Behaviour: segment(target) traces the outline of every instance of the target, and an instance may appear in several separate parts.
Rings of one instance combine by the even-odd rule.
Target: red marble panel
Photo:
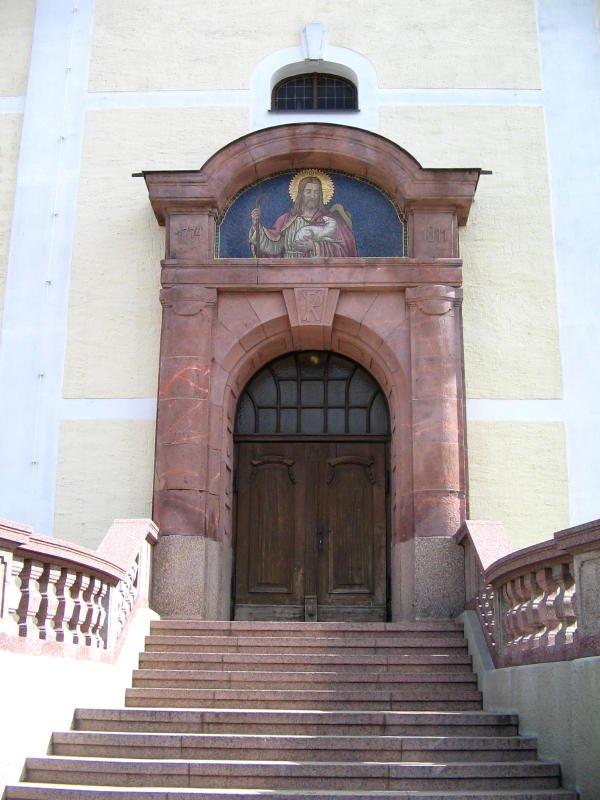
[[[172,534],[201,536],[206,534],[206,500],[208,495],[207,491],[189,490],[156,490],[154,496],[154,519],[159,528],[161,536]]]
[[[239,340],[240,346],[247,352],[251,351],[261,344],[267,336],[262,325],[259,325],[252,330],[247,331]]]
[[[238,339],[248,332],[261,327],[261,323],[253,307],[243,293],[224,292],[219,294],[218,311],[217,316],[220,323],[235,335]]]
[[[456,400],[452,396],[441,401],[437,399],[423,399],[413,402],[412,406],[413,414],[413,431],[415,447],[420,447],[425,441],[436,442],[456,443],[458,439],[459,425]]]
[[[451,361],[443,361],[433,356],[413,360],[413,383],[412,392],[415,399],[458,397],[460,393],[459,382],[463,380],[458,370],[458,365]]]
[[[243,358],[245,351],[239,343],[236,337],[226,328],[220,323],[216,323],[213,330],[212,341],[212,354],[214,359],[225,371],[229,372],[239,360]]]
[[[413,498],[414,528],[413,535],[417,537],[424,536],[453,536],[464,520],[465,504],[464,496],[457,492],[416,492]]]
[[[166,244],[166,252],[167,258],[180,259],[193,258],[199,260],[204,260],[214,252],[214,219],[208,212],[192,214],[170,214],[168,218]]]
[[[209,409],[210,405],[208,399],[184,398],[176,398],[174,399],[159,399],[158,412],[157,440],[160,444],[195,443],[206,442],[208,437],[209,423]]]
[[[206,487],[206,480],[208,453],[207,443],[203,442],[199,444],[173,444],[163,443],[157,451],[155,469],[155,483],[158,490],[174,490],[197,489]]]
[[[414,258],[450,258],[458,256],[458,232],[456,214],[452,211],[439,211],[435,209],[414,209],[409,215],[409,223],[411,232],[410,239],[410,256]]]
[[[397,292],[391,292],[377,293],[374,301],[362,319],[362,325],[370,328],[375,331],[385,340],[390,333],[405,322],[406,318],[406,309],[404,293],[397,290]]]
[[[205,362],[193,356],[173,356],[161,358],[161,364],[159,382],[159,396],[164,399],[169,398],[207,398],[209,390],[209,368]],[[210,376],[211,382],[214,377]]]
[[[361,323],[378,296],[376,292],[347,292],[342,291],[337,306],[336,313],[338,316],[351,319]]]
[[[223,401],[225,387],[229,377],[229,373],[220,366],[216,361],[212,361],[210,371],[210,387],[209,398],[212,404],[221,405]]]
[[[224,538],[220,523],[221,515],[221,497],[215,494],[208,494],[206,498],[206,537],[218,541]]]
[[[460,472],[459,451],[457,443],[422,440],[414,439],[414,452],[418,457],[414,458],[413,475],[413,483],[415,491],[460,491]],[[441,532],[437,535],[448,535]]]
[[[282,295],[280,291],[272,292],[254,292],[246,291],[245,297],[259,319],[262,323],[279,319],[286,316],[286,310]]]
[[[221,449],[209,448],[208,451],[208,463],[207,486],[210,493],[215,494],[219,494],[222,484],[223,472],[222,453]]]

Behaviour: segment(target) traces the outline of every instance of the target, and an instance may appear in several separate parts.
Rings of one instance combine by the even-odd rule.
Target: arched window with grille
[[[282,80],[275,85],[272,94],[272,103],[271,107],[273,111],[308,111],[312,110],[335,111],[349,111],[358,109],[356,86],[348,79],[332,74],[315,72],[291,76]]]

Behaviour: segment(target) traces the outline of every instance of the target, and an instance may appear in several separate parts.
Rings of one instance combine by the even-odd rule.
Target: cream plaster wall
[[[35,7],[35,0],[3,0],[0,4],[0,63],[2,67],[0,71],[0,96],[19,96],[25,94],[27,83]]]
[[[464,260],[464,317],[466,385],[468,398],[548,399],[560,397],[562,392],[551,216],[543,112],[538,108],[474,107],[384,108],[381,113],[381,132],[405,148],[426,167],[480,167],[494,172],[481,177],[467,226],[460,229],[461,253]]]
[[[470,519],[500,520],[509,532],[515,550],[548,538],[555,531],[569,526],[567,473],[563,423],[503,422],[472,422],[467,427],[469,469]]]
[[[154,422],[146,420],[72,420],[61,422],[57,478],[54,535],[93,549],[97,547],[116,516],[124,518],[151,518],[154,442]]]
[[[257,4],[228,0],[170,0],[169,4],[156,0],[96,0],[94,39],[90,81],[91,91],[154,90],[248,89],[250,74],[258,62],[276,49],[298,45],[300,31],[308,22],[321,21],[328,30],[330,43],[354,49],[372,60],[382,88],[420,87],[537,88],[540,80],[534,3],[521,0],[439,0],[434,5],[428,0],[381,0],[375,14],[372,0],[354,0],[351,4],[337,0],[324,4],[318,0],[286,5],[284,14],[279,0],[262,0]]]
[[[9,248],[18,158],[19,146],[22,118],[22,114],[2,114],[0,118],[0,323],[2,316],[2,311],[4,304],[4,294]]]
[[[164,255],[164,228],[159,228],[150,206],[143,178],[132,178],[130,174],[146,169],[197,169],[217,150],[246,131],[247,111],[237,109],[159,109],[154,110],[96,111],[87,114],[71,278],[68,339],[63,394],[68,398],[142,398],[156,396],[161,312],[159,300],[161,259]]]

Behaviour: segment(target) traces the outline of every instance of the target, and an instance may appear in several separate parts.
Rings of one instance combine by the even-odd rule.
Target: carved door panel
[[[235,619],[344,620],[386,620],[386,522],[385,499],[385,447],[383,443],[256,442],[239,444],[235,604]]]
[[[235,618],[240,619],[304,619],[304,466],[297,463],[298,447],[292,444],[253,443],[239,445],[238,467],[237,534],[235,576]]]
[[[329,446],[329,453],[320,476],[318,535],[317,586],[318,619],[326,621],[343,619],[381,621],[386,619],[386,522],[385,499],[385,445],[378,443],[337,443]]]

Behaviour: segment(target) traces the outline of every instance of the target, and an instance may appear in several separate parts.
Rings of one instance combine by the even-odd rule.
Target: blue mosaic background
[[[360,257],[406,256],[406,224],[402,222],[396,209],[387,196],[371,184],[344,174],[327,171],[334,182],[335,192],[328,208],[339,202],[352,217],[352,227]],[[294,172],[290,172],[266,179],[248,188],[238,195],[227,209],[217,228],[216,258],[247,258],[252,256],[248,242],[248,233],[251,223],[251,213],[259,194],[267,194],[261,201],[261,223],[270,228],[280,215],[291,208],[292,202],[288,193],[289,184]]]

